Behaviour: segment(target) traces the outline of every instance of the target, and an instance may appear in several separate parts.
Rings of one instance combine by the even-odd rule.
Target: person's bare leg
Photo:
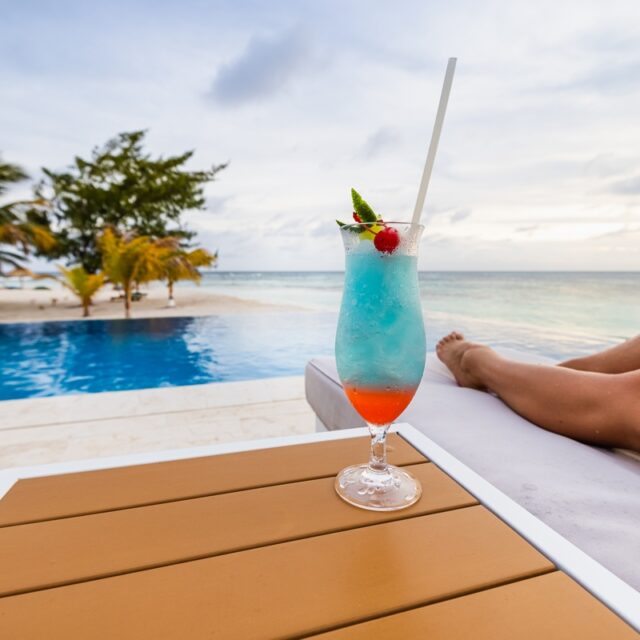
[[[585,357],[573,359],[562,363],[558,366],[578,370],[614,374],[640,370],[640,336],[636,336],[618,345],[595,354]]]
[[[614,375],[580,371],[554,366],[524,364],[501,357],[490,348],[465,341],[461,334],[450,334],[438,343],[437,355],[451,370],[460,386],[492,391],[517,413],[534,423],[548,430],[589,443],[604,446],[628,448],[640,452],[640,371]]]

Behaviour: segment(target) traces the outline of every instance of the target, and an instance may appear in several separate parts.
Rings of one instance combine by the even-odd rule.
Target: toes
[[[461,336],[461,334],[457,334],[455,331],[451,333],[444,336],[439,340],[437,344],[437,348],[442,348],[446,345],[452,341],[459,339],[457,336]]]
[[[460,340],[464,340],[464,336],[462,333],[455,331],[450,335],[453,335],[455,339]]]

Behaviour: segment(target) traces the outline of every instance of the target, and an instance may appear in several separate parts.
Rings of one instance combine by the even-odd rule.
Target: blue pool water
[[[332,353],[335,330],[335,313],[271,313],[218,317],[178,318],[32,323],[0,325],[0,400],[45,396],[194,384],[302,374],[306,362],[314,355]]]

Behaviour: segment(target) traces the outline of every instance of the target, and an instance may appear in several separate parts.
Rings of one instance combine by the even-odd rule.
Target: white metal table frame
[[[482,504],[510,526],[556,565],[640,633],[640,593],[514,501],[411,425],[403,423],[392,426],[391,431],[398,434],[468,491]],[[234,453],[301,444],[368,436],[367,428],[358,428],[303,435],[221,444],[202,447],[130,455],[7,469],[0,471],[0,500],[18,480],[78,472]]]

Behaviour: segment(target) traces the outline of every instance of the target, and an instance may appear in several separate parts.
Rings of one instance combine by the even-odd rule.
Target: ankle
[[[488,347],[481,345],[474,345],[463,353],[460,361],[460,365],[464,372],[478,379],[482,379],[484,366],[487,358],[493,351]]]

